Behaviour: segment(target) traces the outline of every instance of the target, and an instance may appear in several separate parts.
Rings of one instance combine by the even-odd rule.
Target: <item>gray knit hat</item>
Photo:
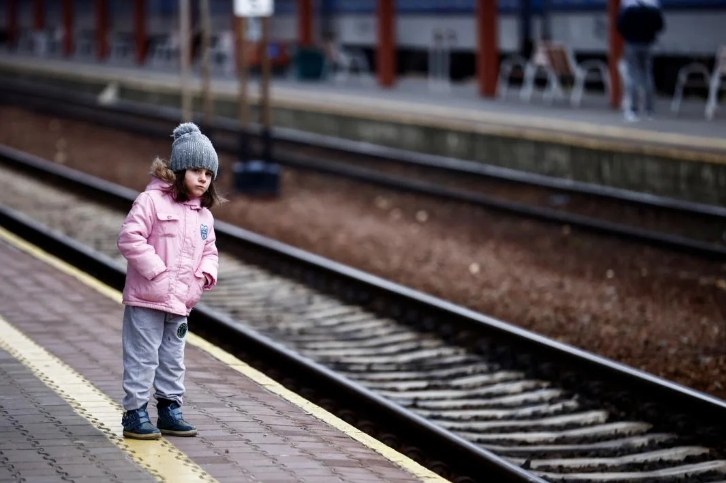
[[[218,165],[218,156],[211,142],[200,130],[196,124],[189,122],[178,125],[173,132],[172,152],[170,162],[170,169],[175,172],[184,170],[188,168],[203,168],[208,169],[214,173],[214,179],[217,179]]]

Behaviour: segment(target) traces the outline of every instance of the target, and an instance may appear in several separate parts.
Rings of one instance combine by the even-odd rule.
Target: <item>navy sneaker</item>
[[[196,427],[188,423],[183,419],[181,406],[175,401],[170,404],[162,407],[157,406],[158,414],[158,418],[157,425],[162,434],[177,436],[194,436],[198,433]]]
[[[144,404],[141,408],[125,412],[122,418],[123,431],[123,435],[129,438],[147,440],[152,440],[161,438],[161,432],[155,427],[151,423],[147,410],[147,404]]]

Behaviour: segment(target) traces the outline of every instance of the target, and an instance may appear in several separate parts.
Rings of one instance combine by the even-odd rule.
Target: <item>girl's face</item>
[[[207,190],[213,178],[213,172],[204,168],[188,168],[185,173],[184,184],[190,197],[201,197]]]

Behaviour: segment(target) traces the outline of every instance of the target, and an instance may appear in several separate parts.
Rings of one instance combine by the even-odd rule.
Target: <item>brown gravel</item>
[[[726,267],[676,254],[512,217],[452,202],[443,202],[290,169],[284,171],[281,198],[273,200],[255,200],[227,193],[230,202],[215,210],[215,217],[510,322],[545,335],[721,397],[726,397]],[[169,141],[152,140],[79,122],[56,119],[14,108],[3,107],[0,117],[0,142],[139,190],[146,186],[148,166],[155,155],[169,157]],[[221,192],[229,192],[230,157],[222,156]]]

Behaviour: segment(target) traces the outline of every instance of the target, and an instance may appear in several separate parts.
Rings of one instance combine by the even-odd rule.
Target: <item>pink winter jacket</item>
[[[201,207],[199,198],[182,203],[176,203],[164,189],[169,183],[155,177],[136,199],[120,231],[117,242],[118,249],[128,261],[126,280],[123,296],[123,304],[144,307],[186,316],[199,301],[204,290],[209,290],[216,285],[218,270],[218,254],[212,214],[208,209]],[[205,273],[210,277],[211,283],[205,287]]]

